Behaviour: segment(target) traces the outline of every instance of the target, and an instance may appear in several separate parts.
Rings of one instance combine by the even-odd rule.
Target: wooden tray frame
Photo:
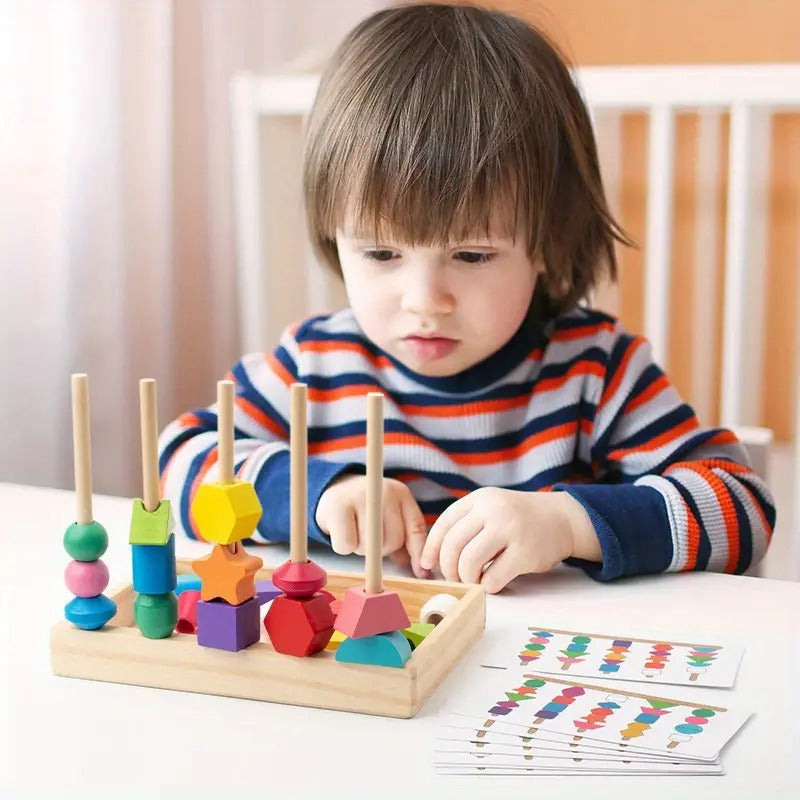
[[[429,580],[384,578],[384,585],[399,594],[412,622],[418,620],[421,607],[433,595],[444,592],[460,598],[456,607],[414,651],[403,669],[336,662],[334,653],[327,650],[304,659],[275,653],[262,626],[262,641],[244,650],[234,653],[198,646],[194,635],[175,633],[167,639],[153,640],[143,637],[133,623],[133,586],[128,584],[111,595],[118,607],[116,616],[100,631],[83,631],[63,620],[52,627],[50,643],[52,669],[56,675],[143,686],[316,707],[394,717],[409,718],[415,715],[458,661],[480,637],[485,627],[485,590],[479,586]],[[327,589],[340,597],[348,587],[363,585],[363,575],[329,572]],[[191,573],[191,560],[177,559],[178,574]],[[269,579],[273,569],[266,567],[257,572],[257,579]]]

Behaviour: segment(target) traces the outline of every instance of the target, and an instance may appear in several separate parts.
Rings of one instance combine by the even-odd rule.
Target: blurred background
[[[235,76],[315,76],[344,34],[360,19],[392,2],[357,0],[0,0],[0,481],[70,488],[72,480],[69,374],[80,370],[90,376],[94,489],[101,493],[135,495],[140,484],[138,379],[158,379],[160,424],[214,399],[216,381],[253,343],[241,327],[242,190],[236,175],[237,156],[230,90]],[[778,494],[783,543],[800,536],[795,489],[800,325],[800,113],[776,113],[755,130],[764,143],[747,212],[757,217],[746,260],[757,279],[748,298],[748,374],[753,382],[740,403],[742,423],[771,429],[770,480]],[[800,64],[800,4],[793,0],[500,0],[483,4],[525,16],[549,32],[573,63],[581,67],[633,65]],[[663,360],[671,377],[705,423],[719,423],[730,119],[726,112],[709,121],[692,112],[675,116],[671,220],[668,347]],[[313,271],[302,225],[299,185],[302,114],[281,112],[261,117],[255,130],[264,159],[255,165],[264,190],[257,252],[270,302],[259,347],[270,348],[283,326],[303,315],[330,310],[344,302],[340,287]],[[635,111],[597,119],[597,133],[611,206],[642,248],[623,252],[620,285],[602,288],[595,301],[637,331],[646,329],[644,264],[647,224],[648,118]],[[795,577],[796,563],[777,550],[771,577]],[[707,295],[708,319],[698,328],[698,313]]]

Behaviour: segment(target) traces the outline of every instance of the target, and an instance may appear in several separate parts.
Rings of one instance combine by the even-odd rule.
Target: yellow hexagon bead
[[[251,536],[255,530],[262,513],[262,508],[254,488],[250,482],[237,480],[230,484],[203,484],[199,487],[192,505],[192,511],[201,536],[207,541],[228,545]]]

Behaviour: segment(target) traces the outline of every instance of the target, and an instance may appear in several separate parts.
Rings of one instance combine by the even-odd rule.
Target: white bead
[[[420,611],[419,622],[437,625],[457,606],[459,599],[449,594],[442,593],[433,596],[424,604]]]

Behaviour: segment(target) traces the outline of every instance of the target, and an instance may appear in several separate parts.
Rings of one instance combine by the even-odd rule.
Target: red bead
[[[333,633],[334,617],[327,599],[318,593],[314,597],[298,598],[280,596],[273,601],[264,619],[264,625],[275,650],[281,653],[300,657],[304,657],[323,650],[328,643]]]
[[[294,563],[288,561],[274,570],[272,574],[272,583],[289,597],[311,597],[319,591],[327,583],[327,572],[321,567],[310,560],[304,563]]]

